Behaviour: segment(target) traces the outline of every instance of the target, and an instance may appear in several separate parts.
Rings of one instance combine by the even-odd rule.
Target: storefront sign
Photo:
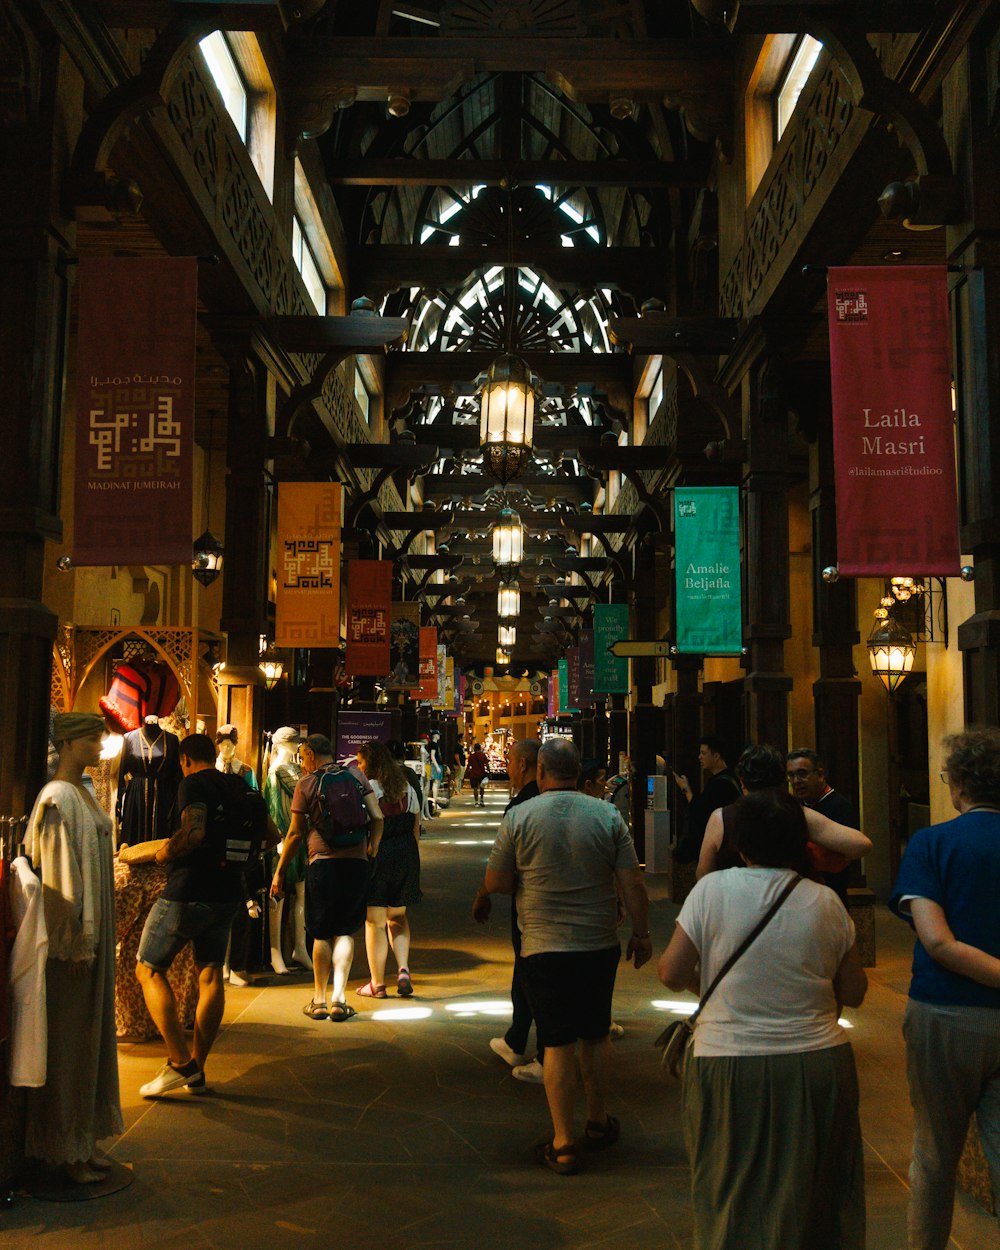
[[[415,690],[420,686],[419,604],[415,602],[393,602],[390,632],[390,649],[392,664],[386,687],[391,690]]]
[[[580,647],[567,648],[566,654],[568,703],[571,708],[579,708],[581,704],[581,678]]]
[[[951,384],[951,353],[945,267],[939,266],[830,268],[828,287],[837,531],[837,565],[842,575],[893,575],[905,572],[955,576],[960,566]]]
[[[208,525],[205,516],[192,517],[192,476],[197,288],[196,258],[82,258],[78,267],[77,404],[73,560],[77,565],[191,564],[194,523],[199,532]]]
[[[740,654],[742,647],[742,615],[739,522],[739,489],[735,487],[675,487],[674,492],[676,610],[676,644],[679,652],[702,654]]]
[[[607,649],[614,642],[629,637],[629,615],[628,606],[624,604],[597,604],[594,608],[594,677],[593,690],[598,693],[627,693],[629,688],[628,660],[614,657]]]
[[[392,563],[387,561],[353,560],[348,562],[347,639],[345,671],[348,675],[384,677],[391,669],[390,646]]]
[[[583,630],[580,634],[580,675],[579,682],[580,686],[579,707],[584,708],[594,706],[597,701],[594,695],[594,635],[592,630]]]
[[[447,650],[445,645],[439,643],[437,649],[437,681],[434,705],[439,708],[443,709],[447,706],[446,701],[447,674],[446,670],[447,662]]]
[[[420,681],[418,696],[420,700],[429,701],[435,700],[437,693],[437,627],[421,627],[419,642],[420,650],[419,669]]]
[[[447,656],[445,663],[445,693],[443,706],[449,712],[454,710],[455,700],[455,669],[453,657]]]
[[[364,742],[372,740],[384,743],[389,740],[391,733],[391,714],[382,712],[362,712],[340,711],[337,716],[337,734],[335,748],[335,757],[338,762],[343,763],[356,757],[358,749]]]
[[[338,483],[281,482],[278,487],[277,542],[278,570],[275,612],[275,645],[279,647],[337,647],[340,642],[340,566],[343,487]]]

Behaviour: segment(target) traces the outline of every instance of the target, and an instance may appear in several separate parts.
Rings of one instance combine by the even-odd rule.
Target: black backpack
[[[241,777],[227,777],[226,792],[213,811],[213,840],[223,858],[223,867],[241,870],[258,854],[267,832],[268,809],[260,793],[250,788]]]
[[[341,849],[360,844],[368,834],[370,816],[364,804],[364,791],[362,785],[348,769],[332,765],[318,772],[318,795],[321,817],[317,830],[325,843],[332,849]]]

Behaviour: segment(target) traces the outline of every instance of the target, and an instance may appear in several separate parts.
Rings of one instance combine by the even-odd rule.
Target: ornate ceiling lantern
[[[504,666],[509,664],[511,660],[511,656],[509,652],[498,646],[496,653],[496,661],[497,665]]]
[[[501,625],[498,630],[498,642],[499,646],[508,652],[512,650],[516,642],[516,627],[512,625],[507,626]]]
[[[283,659],[275,647],[271,643],[261,655],[259,667],[264,677],[264,683],[267,690],[273,690],[281,679],[284,669]]]
[[[916,647],[910,634],[889,615],[882,619],[877,619],[866,644],[873,673],[882,681],[890,695],[912,670],[916,652]]]
[[[497,609],[498,617],[502,620],[513,620],[517,618],[520,612],[520,591],[518,582],[515,580],[503,585],[498,588],[497,601]]]
[[[220,540],[207,528],[193,543],[192,560],[192,571],[195,578],[206,587],[216,580],[222,569],[224,548]]]
[[[535,383],[525,362],[515,355],[503,354],[492,362],[481,395],[480,441],[484,471],[504,484],[524,471],[532,456]]]
[[[514,576],[523,558],[523,529],[519,515],[514,509],[504,506],[500,511],[493,529],[493,560],[499,576],[504,577]]]

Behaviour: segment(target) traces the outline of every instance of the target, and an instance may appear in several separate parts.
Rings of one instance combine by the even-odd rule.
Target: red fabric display
[[[123,733],[139,728],[146,716],[167,717],[175,708],[181,695],[177,679],[168,665],[159,661],[140,659],[119,664],[107,695],[98,700],[103,713],[113,721]]]

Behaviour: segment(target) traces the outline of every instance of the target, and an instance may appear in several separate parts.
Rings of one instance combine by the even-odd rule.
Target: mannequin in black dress
[[[141,728],[125,734],[119,773],[117,811],[119,845],[133,845],[140,842],[169,837],[174,831],[175,800],[181,777],[179,762],[179,742],[176,736],[161,729],[155,716],[148,716]]]

